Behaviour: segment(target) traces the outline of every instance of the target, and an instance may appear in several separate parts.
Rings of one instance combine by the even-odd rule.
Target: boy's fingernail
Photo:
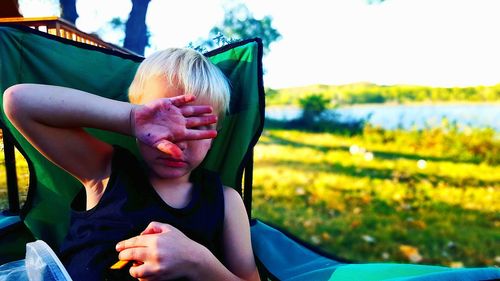
[[[116,244],[116,250],[119,251],[120,251],[122,247],[121,243],[117,243],[119,244]]]
[[[173,150],[175,151],[171,151],[171,154],[174,159],[181,160],[182,158],[182,153],[181,151]]]

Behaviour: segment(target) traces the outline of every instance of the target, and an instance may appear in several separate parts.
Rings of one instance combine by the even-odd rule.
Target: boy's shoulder
[[[233,210],[236,208],[240,208],[244,207],[243,201],[241,196],[234,188],[226,186],[223,186],[224,201],[225,209],[228,210]]]
[[[225,198],[229,198],[231,200],[242,200],[241,196],[234,188],[226,186],[223,186],[223,191]]]

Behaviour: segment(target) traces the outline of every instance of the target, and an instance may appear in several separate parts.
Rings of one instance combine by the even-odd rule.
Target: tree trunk
[[[60,0],[60,4],[62,11],[62,18],[70,22],[71,22],[74,26],[77,18],[78,18],[78,14],[76,8],[76,0]]]
[[[147,10],[150,0],[132,0],[132,9],[129,15],[125,28],[125,38],[123,47],[136,53],[140,55],[144,55],[145,48],[148,44],[149,37],[148,35],[146,23],[145,24]]]
[[[19,11],[19,5],[17,0],[0,0],[0,18],[5,17],[20,17],[22,16]]]

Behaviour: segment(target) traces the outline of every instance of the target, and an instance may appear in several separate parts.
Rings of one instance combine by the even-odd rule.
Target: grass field
[[[255,150],[253,216],[283,227],[301,238],[338,256],[356,261],[387,261],[408,262],[454,266],[500,265],[500,166],[466,160],[458,161],[448,155],[453,152],[440,151],[433,147],[417,147],[402,143],[401,138],[409,137],[402,132],[383,144],[370,134],[348,137],[325,133],[310,133],[298,131],[266,129]]]
[[[23,202],[26,200],[27,190],[29,182],[29,171],[28,166],[22,155],[16,149],[16,165],[18,182],[19,190],[20,201]],[[3,151],[0,151],[0,210],[7,209],[8,207],[7,190],[6,179],[6,175],[4,157]]]

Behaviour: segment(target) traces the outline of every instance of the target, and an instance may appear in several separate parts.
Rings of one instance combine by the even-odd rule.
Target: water
[[[467,126],[475,128],[481,128],[490,127],[500,132],[500,104],[496,103],[490,104],[436,104],[414,105],[361,105],[345,107],[334,110],[340,120],[346,121],[353,120],[366,119],[369,123],[387,129],[393,129],[400,128],[405,129],[433,127],[440,126],[442,118],[447,118],[449,122],[455,122],[461,126]],[[301,109],[297,107],[271,107],[266,110],[266,117],[281,120],[289,120],[297,118],[301,115]]]

